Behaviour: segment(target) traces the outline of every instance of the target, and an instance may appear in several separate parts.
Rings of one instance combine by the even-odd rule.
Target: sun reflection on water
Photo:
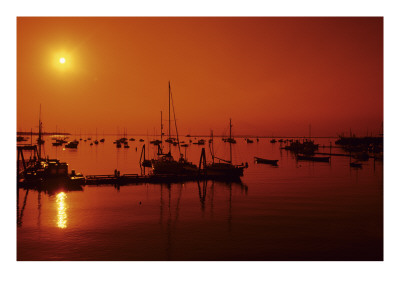
[[[58,209],[57,220],[57,226],[60,228],[66,228],[67,226],[67,215],[66,211],[67,207],[65,202],[66,196],[67,195],[63,192],[61,192],[56,195],[57,211]]]

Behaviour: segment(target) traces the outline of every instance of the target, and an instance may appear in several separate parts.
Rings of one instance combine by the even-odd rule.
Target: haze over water
[[[248,145],[243,139],[237,139],[237,144],[233,145],[233,163],[249,162],[249,168],[245,172],[241,183],[201,182],[192,182],[181,184],[145,184],[121,186],[84,186],[82,191],[66,191],[56,190],[48,193],[18,189],[17,226],[17,260],[383,260],[383,170],[381,161],[371,159],[363,164],[362,169],[350,169],[348,157],[333,156],[330,163],[297,162],[291,152],[280,149],[280,143],[272,144],[266,138]],[[107,136],[104,144],[90,146],[88,142],[80,141],[77,150],[51,146],[51,138],[45,136],[45,155],[68,162],[69,168],[85,174],[112,174],[116,168],[122,173],[140,173],[139,162],[141,143],[138,136],[128,149],[118,148],[111,142],[118,137]],[[198,165],[202,146],[192,145],[187,150],[187,158]],[[227,158],[229,145],[215,138],[215,150],[218,157]],[[253,163],[254,156],[280,160],[277,167]],[[336,139],[316,139],[317,144],[328,145]],[[152,159],[156,147],[150,146],[149,154]],[[207,160],[211,160],[206,143]],[[329,148],[321,148],[320,152],[329,152]],[[144,136],[146,146],[149,137]],[[172,147],[175,155],[178,148]],[[333,152],[342,151],[334,147]]]

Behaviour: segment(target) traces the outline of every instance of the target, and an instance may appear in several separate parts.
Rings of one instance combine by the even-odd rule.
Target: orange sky
[[[383,121],[383,18],[138,18],[23,18],[17,18],[17,130],[37,130],[39,104],[42,103],[42,118],[45,131],[65,130],[73,133],[88,132],[122,133],[124,127],[130,134],[160,131],[160,109],[164,115],[164,126],[167,126],[168,102],[168,80],[171,80],[179,132],[183,134],[209,134],[211,128],[217,134],[226,133],[230,116],[233,122],[235,134],[272,135],[307,135],[311,123],[313,135],[324,136],[351,131],[361,135],[372,131],[377,134]],[[65,57],[67,63],[59,64],[59,57]]]

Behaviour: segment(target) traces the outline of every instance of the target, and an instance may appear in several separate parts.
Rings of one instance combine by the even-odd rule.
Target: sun
[[[63,64],[66,62],[65,58],[63,57],[62,56],[59,60],[60,63]]]

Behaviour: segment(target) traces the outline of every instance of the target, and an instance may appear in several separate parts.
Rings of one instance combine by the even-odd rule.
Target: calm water
[[[55,191],[48,193],[19,189],[17,203],[17,260],[383,260],[383,161],[368,160],[359,170],[349,168],[349,157],[332,157],[331,163],[308,162],[297,162],[289,151],[280,150],[280,143],[271,144],[268,139],[260,139],[260,143],[248,144],[242,139],[237,139],[238,143],[233,146],[234,163],[248,162],[250,167],[246,170],[241,184],[212,182],[163,185],[147,184],[123,186],[119,188],[112,186],[85,186],[82,191]],[[69,163],[69,168],[86,175],[97,174],[112,174],[116,168],[122,173],[140,173],[139,160],[142,143],[137,140],[130,143],[130,149],[117,149],[112,142],[117,137],[105,136],[106,140],[104,144],[90,146],[88,142],[81,141],[77,150],[51,146],[50,136],[46,138],[45,153],[51,158],[56,158]],[[215,153],[218,157],[229,158],[229,146],[216,137]],[[198,165],[201,146],[193,145],[187,148],[187,157]],[[253,156],[279,160],[278,167],[253,163]],[[334,144],[334,139],[317,139],[317,143],[324,145]],[[147,155],[153,158],[155,147],[146,144]],[[329,148],[324,148],[320,152],[329,152]],[[331,152],[341,152],[339,148]]]

